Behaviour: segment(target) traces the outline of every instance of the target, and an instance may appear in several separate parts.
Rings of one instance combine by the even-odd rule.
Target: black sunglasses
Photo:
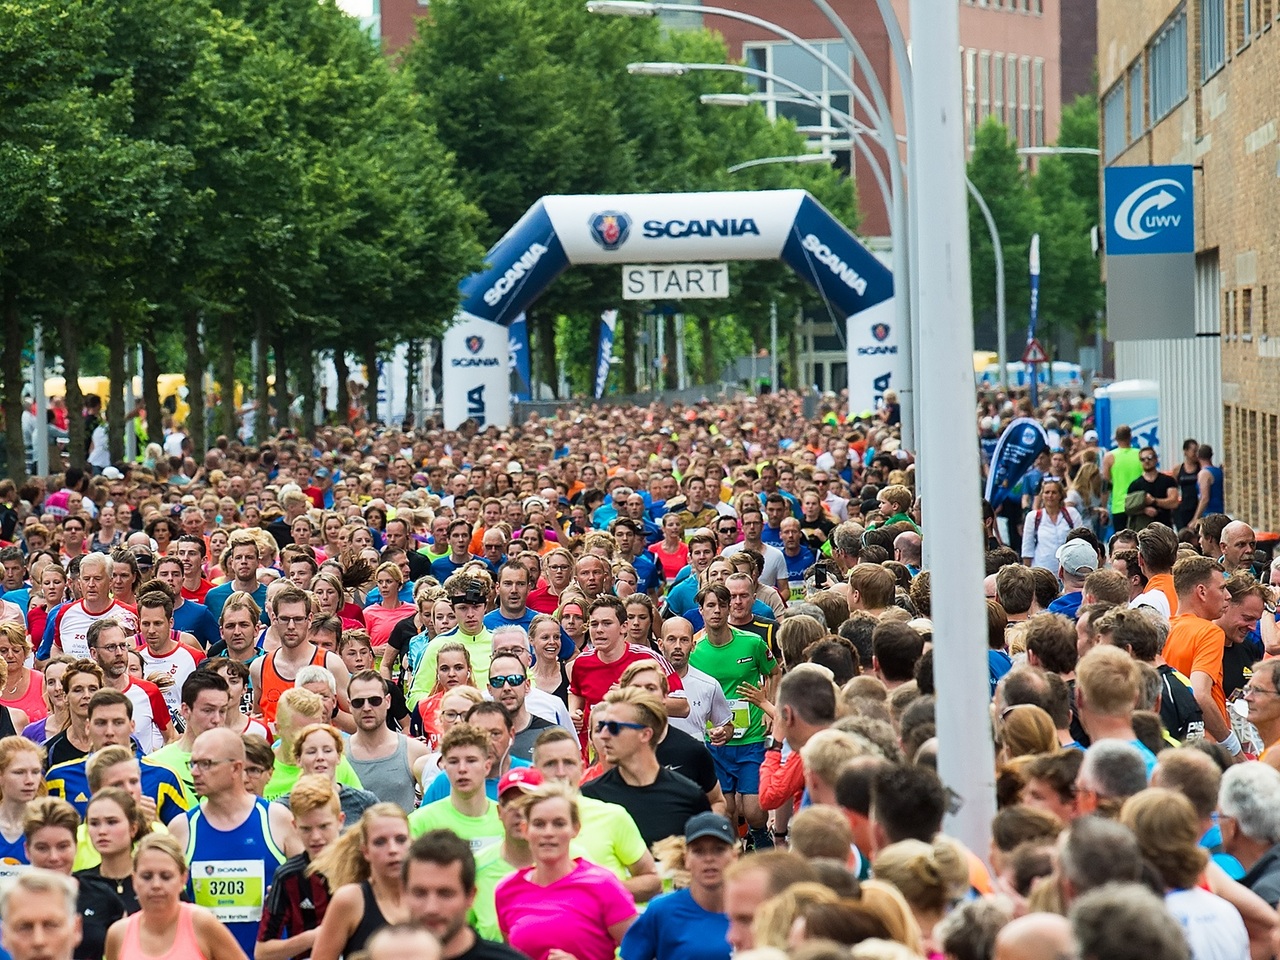
[[[351,699],[350,703],[353,709],[361,709],[367,705],[375,708],[381,706],[384,701],[384,696],[380,695],[368,696],[370,697],[355,698]]]

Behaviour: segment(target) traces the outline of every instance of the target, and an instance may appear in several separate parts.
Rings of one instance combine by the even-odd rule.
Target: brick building
[[[1280,79],[1280,7],[1271,0],[1098,0],[1099,76],[1104,163],[1125,165],[1196,164],[1196,338],[1116,344],[1117,376],[1157,380],[1161,387],[1162,463],[1175,465],[1183,437],[1194,437],[1220,450],[1226,473],[1226,508],[1264,529],[1280,528],[1280,484],[1276,483],[1280,448],[1280,321],[1272,315],[1273,287],[1280,276],[1280,150],[1277,146],[1277,83]]]

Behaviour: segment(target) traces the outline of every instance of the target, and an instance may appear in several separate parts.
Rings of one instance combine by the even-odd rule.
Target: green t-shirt
[[[174,741],[155,751],[149,755],[150,760],[168,768],[176,774],[190,792],[195,796],[195,790],[190,767],[191,753],[183,748],[180,739]]]
[[[290,794],[301,774],[301,769],[298,765],[284,763],[277,759],[275,763],[272,777],[264,790],[264,798],[270,801],[278,800]],[[355,771],[348,762],[347,757],[343,754],[336,769],[336,782],[357,789],[363,789],[363,785]]]
[[[473,853],[478,854],[489,847],[500,844],[504,836],[504,829],[498,814],[497,802],[488,800],[485,814],[479,817],[466,816],[455,808],[449,797],[423,806],[409,815],[410,836],[415,838],[435,829],[447,829],[470,843]]]
[[[620,805],[579,795],[577,799],[582,829],[574,843],[583,850],[582,855],[590,862],[611,871],[624,881],[630,877],[627,866],[640,860],[648,850],[637,826],[628,811]]]
[[[730,627],[731,640],[722,646],[715,646],[706,636],[696,644],[689,658],[689,665],[713,677],[721,686],[733,714],[734,727],[733,744],[751,744],[764,741],[764,711],[738,695],[739,685],[744,682],[757,686],[776,669],[776,663],[766,643],[757,635]]]
[[[446,642],[456,642],[462,644],[469,652],[475,686],[482,691],[486,689],[488,678],[488,668],[492,653],[492,632],[486,628],[474,636],[467,636],[457,628],[436,637],[427,646],[412,681],[407,697],[409,709],[415,709],[419,701],[430,695],[436,684],[438,650]]]

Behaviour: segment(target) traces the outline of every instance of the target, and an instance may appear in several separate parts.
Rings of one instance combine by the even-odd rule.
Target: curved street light
[[[829,163],[836,161],[836,155],[829,153],[812,153],[807,154],[788,156],[780,156],[752,159],[728,167],[727,172],[736,173],[742,170],[758,166],[781,163],[800,164]]]

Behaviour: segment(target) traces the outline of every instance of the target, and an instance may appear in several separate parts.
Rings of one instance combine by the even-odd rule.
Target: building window
[[[1226,0],[1200,0],[1200,73],[1202,83],[1224,66],[1226,58]]]
[[[979,71],[978,78],[978,114],[981,119],[985,119],[991,113],[991,65],[990,54],[986,51],[981,51],[978,56]]]
[[[978,122],[976,91],[975,87],[976,81],[976,50],[969,49],[965,51],[965,89],[966,115],[968,123],[968,143],[971,148],[975,145]]]
[[[1129,142],[1139,140],[1145,130],[1144,119],[1144,109],[1145,103],[1143,73],[1143,64],[1140,57],[1132,66],[1128,72],[1129,98]]]
[[[1030,58],[1024,57],[1019,60],[1019,97],[1020,127],[1021,137],[1019,141],[1024,146],[1031,145],[1032,138],[1031,119],[1031,99],[1032,95],[1030,77]]]
[[[1237,49],[1243,48],[1249,43],[1253,35],[1253,0],[1236,0],[1238,7],[1237,21],[1239,34],[1237,41]]]
[[[1161,120],[1186,99],[1188,91],[1186,14],[1183,9],[1160,31],[1149,48],[1151,125]]]
[[[1004,107],[1004,54],[994,53],[992,57],[992,113],[1003,126],[1007,123]]]
[[[1108,164],[1123,152],[1127,144],[1125,133],[1125,86],[1122,78],[1103,98],[1102,102],[1104,149],[1104,159]]]
[[[1245,288],[1241,293],[1241,332],[1243,337],[1251,339],[1253,331],[1253,292],[1251,288]]]
[[[788,42],[743,45],[743,59],[748,67],[775,74],[798,85],[822,100],[823,107],[798,97],[792,90],[765,78],[747,78],[759,93],[766,95],[766,109],[771,119],[789,118],[798,126],[843,127],[847,121],[834,116],[829,110],[848,114],[850,95],[848,87],[830,68],[806,51]],[[851,56],[846,45],[838,41],[814,41],[813,45],[847,74],[850,68]],[[848,150],[851,145],[847,136],[842,133],[837,137],[825,137],[815,134],[831,151]]]
[[[1006,125],[1013,134],[1013,138],[1017,141],[1017,56],[1010,55],[1005,58],[1005,99],[1007,116]]]
[[[1033,62],[1033,87],[1034,101],[1033,105],[1034,115],[1032,145],[1037,146],[1043,146],[1045,142],[1044,75],[1044,60],[1037,57]]]

